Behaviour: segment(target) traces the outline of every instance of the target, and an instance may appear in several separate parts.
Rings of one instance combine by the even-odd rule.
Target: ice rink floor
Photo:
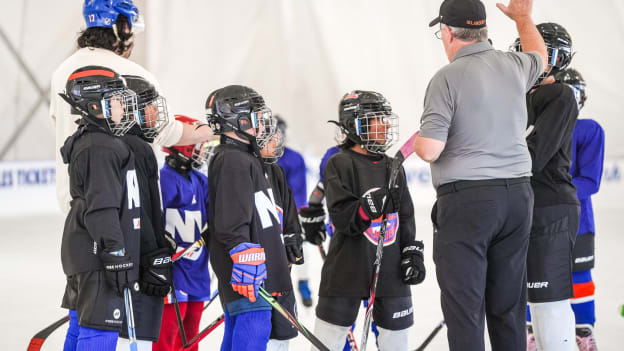
[[[0,299],[2,307],[0,350],[18,350],[25,351],[31,337],[38,331],[64,315],[66,311],[59,307],[63,293],[65,280],[60,264],[60,244],[64,218],[60,214],[34,217],[0,218],[3,232],[0,259],[0,274],[1,280]],[[623,214],[620,208],[598,208],[596,212],[597,229],[596,248],[597,266],[595,270],[597,322],[595,331],[599,350],[622,350],[624,341],[624,318],[619,315],[619,306],[624,303],[624,238],[619,229]],[[439,290],[436,282],[433,262],[431,258],[432,234],[428,208],[417,208],[417,236],[425,241],[426,262],[428,271],[425,282],[412,288],[415,325],[410,329],[409,350],[415,349],[442,318],[439,302]],[[315,248],[310,248],[305,259],[310,265],[311,287],[317,293],[321,266],[320,256]],[[52,334],[42,347],[43,351],[62,350],[66,325]],[[218,350],[223,332],[223,325],[216,330],[200,343],[199,350]],[[314,309],[299,305],[299,319],[311,331],[314,327]],[[442,329],[426,350],[448,350],[446,339],[446,329]],[[216,302],[207,310],[202,319],[202,327],[214,320],[221,312],[221,306]],[[290,350],[310,350],[310,345],[304,337],[300,336],[290,342]],[[360,341],[363,308],[359,315],[355,337]],[[376,350],[371,336],[368,350]]]

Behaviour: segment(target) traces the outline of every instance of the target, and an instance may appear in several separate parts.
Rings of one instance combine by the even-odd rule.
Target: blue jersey
[[[322,158],[320,165],[319,176],[319,182],[323,182],[324,178],[323,175],[325,167],[330,157],[339,152],[340,150],[337,146],[333,146],[328,149]]]
[[[572,160],[570,168],[570,173],[573,182],[577,190],[577,195],[581,205],[581,210],[579,230],[578,234],[591,233],[595,233],[593,210],[591,199],[591,195],[597,193],[599,189],[603,170],[604,154],[604,132],[600,125],[595,121],[590,119],[578,119],[573,133],[572,146]]]
[[[207,229],[208,197],[208,190],[207,177],[194,169],[189,174],[190,180],[181,175],[172,168],[165,164],[160,171],[160,176],[162,199],[166,231],[173,234],[178,246],[178,252],[189,246],[201,237],[201,232]],[[194,251],[186,253],[182,258],[173,264],[173,277],[176,288],[193,297],[203,297],[207,300],[210,294],[210,275],[208,265],[209,260],[207,247],[202,247]]]
[[[297,210],[302,206],[307,204],[306,195],[307,190],[306,183],[306,166],[303,158],[301,154],[285,146],[283,156],[279,159],[277,163],[283,170],[289,187],[291,188],[295,202]]]

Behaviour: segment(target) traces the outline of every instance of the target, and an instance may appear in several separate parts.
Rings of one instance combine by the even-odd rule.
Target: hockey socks
[[[77,346],[77,341],[79,334],[79,329],[77,311],[69,309],[69,316],[70,317],[69,324],[69,328],[68,328],[65,340],[64,345],[63,351],[75,351]]]
[[[538,350],[560,351],[571,351],[575,350],[575,326],[574,315],[570,306],[569,300],[562,300],[560,301],[541,303],[529,303],[532,320],[532,327],[535,338],[536,344]]]
[[[114,351],[116,348],[118,337],[118,332],[93,329],[79,326],[78,321],[77,310],[69,310],[70,321],[64,345],[63,351]]]
[[[332,351],[338,351],[343,350],[344,342],[350,328],[349,326],[345,327],[329,323],[317,317],[316,319],[314,333],[319,340]]]
[[[225,313],[225,329],[220,351],[255,350],[265,350],[268,342],[271,330],[271,310],[264,310],[262,311],[254,311],[241,313],[231,317],[227,311]]]

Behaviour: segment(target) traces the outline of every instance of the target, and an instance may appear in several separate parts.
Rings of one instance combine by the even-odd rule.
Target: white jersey
[[[106,66],[121,75],[133,75],[142,77],[154,85],[157,91],[161,92],[160,85],[153,75],[140,65],[109,50],[96,48],[81,48],[69,57],[57,68],[52,77],[50,95],[50,109],[49,113],[55,124],[56,134],[56,188],[57,198],[61,211],[65,214],[69,213],[71,197],[69,191],[69,177],[67,167],[63,162],[59,151],[66,139],[75,132],[77,126],[75,122],[80,116],[72,115],[70,105],[61,98],[57,93],[65,91],[67,79],[72,72],[79,68],[90,65]],[[176,120],[170,115],[169,122],[154,141],[154,143],[163,146],[171,146],[178,142],[182,136],[183,128],[182,123]]]

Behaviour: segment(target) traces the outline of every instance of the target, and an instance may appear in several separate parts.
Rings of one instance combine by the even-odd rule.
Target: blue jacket
[[[301,154],[285,146],[283,156],[279,159],[277,163],[283,170],[289,187],[291,188],[295,202],[297,210],[301,207],[307,204],[306,170],[306,166],[303,158]]]

